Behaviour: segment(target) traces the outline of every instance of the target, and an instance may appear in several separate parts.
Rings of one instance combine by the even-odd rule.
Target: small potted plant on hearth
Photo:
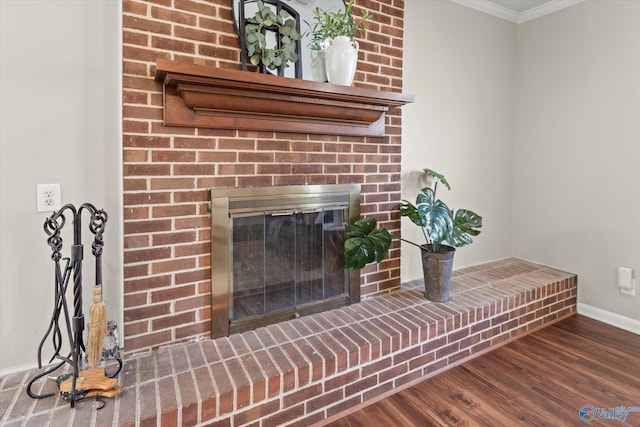
[[[327,80],[331,83],[350,86],[353,81],[357,64],[359,45],[354,37],[364,30],[364,22],[372,17],[368,12],[364,11],[360,18],[354,18],[352,11],[354,0],[350,0],[345,6],[344,10],[340,9],[336,12],[317,8],[313,9],[314,19],[313,25],[305,21],[310,29],[305,33],[311,36],[312,73],[315,80],[323,81]]]
[[[450,185],[443,175],[426,168],[422,170],[431,182],[427,187],[422,188],[416,199],[415,205],[406,200],[402,200],[399,208],[401,216],[407,216],[415,225],[419,226],[425,238],[426,243],[421,245],[402,238],[399,239],[421,249],[425,287],[425,298],[438,302],[445,302],[449,300],[449,295],[455,248],[471,244],[474,236],[479,235],[483,217],[468,209],[451,210],[443,201],[437,198],[438,183],[450,189]],[[344,254],[345,267],[349,269],[359,269],[372,262],[380,262],[385,258],[391,243],[392,237],[386,228],[376,229],[376,219],[366,218],[353,222],[348,228]]]

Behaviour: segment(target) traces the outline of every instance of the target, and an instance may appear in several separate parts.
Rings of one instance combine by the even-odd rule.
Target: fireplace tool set
[[[59,360],[45,371],[35,376],[27,385],[27,393],[31,398],[39,399],[53,396],[55,393],[35,394],[32,389],[35,381],[56,371],[66,365],[70,366],[72,371],[49,378],[55,381],[63,399],[69,401],[72,409],[76,402],[94,396],[98,401],[103,397],[115,397],[122,391],[115,378],[122,368],[122,362],[120,358],[116,322],[106,321],[106,306],[102,298],[102,267],[103,235],[108,217],[104,210],[99,210],[89,203],[84,203],[78,208],[71,204],[66,205],[45,220],[44,229],[48,236],[47,241],[52,250],[51,258],[54,263],[54,280],[55,286],[53,312],[49,325],[38,347],[38,367],[42,370],[42,353],[45,342],[50,337],[53,348],[53,354],[48,363]],[[89,229],[93,236],[92,253],[95,258],[95,284],[93,288],[93,302],[90,307],[88,331],[88,342],[85,347],[83,336],[85,328],[85,320],[83,312],[82,271],[83,253],[81,217],[84,212],[90,213]],[[61,233],[69,217],[73,221],[73,241],[69,257],[62,257],[63,239]],[[106,375],[105,368],[95,367],[101,361],[116,360],[117,368],[115,372]],[[66,356],[62,354],[66,334],[70,350]],[[84,356],[89,369],[80,370],[85,363]],[[72,298],[72,308],[68,304],[68,300]]]

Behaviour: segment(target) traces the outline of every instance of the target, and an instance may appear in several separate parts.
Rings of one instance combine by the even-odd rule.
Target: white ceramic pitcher
[[[336,84],[351,86],[355,75],[358,56],[359,45],[357,41],[352,41],[348,36],[338,36],[333,39],[327,39],[326,41],[329,45],[326,52],[326,69],[328,82]]]

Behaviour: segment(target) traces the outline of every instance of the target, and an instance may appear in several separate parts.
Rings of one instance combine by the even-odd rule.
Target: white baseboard
[[[36,369],[38,368],[37,364],[33,363],[30,363],[32,364],[21,365],[13,367],[8,369],[4,369],[0,368],[0,380],[6,376],[13,374],[27,371],[31,370]]]
[[[581,303],[577,303],[577,312],[582,315],[625,330],[640,335],[640,321],[591,306]]]

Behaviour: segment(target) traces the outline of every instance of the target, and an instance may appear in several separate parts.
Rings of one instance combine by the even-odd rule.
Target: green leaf
[[[357,220],[350,225],[347,231],[347,237],[364,237],[374,229],[377,223],[376,218],[366,218]]]
[[[258,42],[258,38],[255,32],[251,33],[252,32],[248,32],[246,35],[246,41],[248,45],[254,43]]]
[[[453,229],[448,243],[455,247],[459,247],[467,245],[473,242],[472,236],[478,236],[481,231],[477,229],[482,227],[482,217],[472,211],[464,209],[459,209],[455,215],[453,223]]]
[[[284,19],[285,19],[290,17],[289,13],[286,10],[282,9],[281,9],[278,15]]]
[[[400,212],[401,216],[408,217],[412,222],[420,227],[424,227],[426,225],[423,218],[417,208],[409,201],[403,200],[400,205]]]
[[[372,262],[381,262],[386,256],[392,241],[392,237],[386,228],[382,228],[375,230],[377,223],[374,218],[364,218],[356,221],[349,226],[346,234],[347,238],[344,246],[345,250],[344,255],[345,267],[352,270],[359,269]]]
[[[255,66],[259,65],[261,58],[259,54],[255,54],[251,56],[250,59],[251,64]]]
[[[426,174],[438,180],[449,190],[451,190],[451,188],[449,184],[445,178],[444,175],[438,173],[430,169],[426,168],[422,171]]]
[[[416,204],[420,215],[423,219],[428,236],[432,243],[437,244],[447,240],[453,227],[453,213],[443,201],[435,198],[435,193],[431,188],[427,187],[422,189],[422,193],[417,196]]]

